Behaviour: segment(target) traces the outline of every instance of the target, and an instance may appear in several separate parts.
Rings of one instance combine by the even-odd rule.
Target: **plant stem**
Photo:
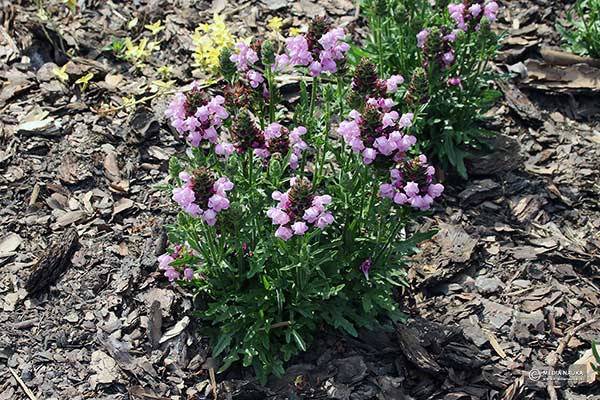
[[[311,119],[312,120],[314,113],[315,104],[317,92],[318,77],[313,77],[312,83],[310,104],[309,113],[310,120]]]
[[[383,56],[382,37],[383,21],[381,16],[377,16],[377,22],[376,37],[376,41],[378,52],[378,56],[379,60],[378,67],[380,77],[383,78],[383,67],[384,63]]]

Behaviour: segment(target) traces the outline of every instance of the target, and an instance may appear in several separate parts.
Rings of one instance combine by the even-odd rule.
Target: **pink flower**
[[[250,81],[250,85],[252,88],[256,88],[265,81],[264,77],[263,76],[260,72],[253,70],[248,70],[246,74],[247,79]]]
[[[400,75],[391,75],[386,81],[386,85],[387,93],[394,93],[398,90],[398,85],[402,84],[404,82],[404,78]]]
[[[275,122],[268,125],[264,132],[264,135],[266,139],[272,139],[281,137],[282,133],[282,130],[283,126],[278,123]]]
[[[414,118],[414,114],[412,113],[407,113],[402,115],[399,121],[399,126],[402,127],[408,127],[412,126],[412,122]]]
[[[173,257],[169,254],[166,253],[158,257],[159,267],[161,269],[166,270],[171,262],[175,261],[175,258]]]
[[[417,183],[413,182],[408,182],[405,187],[404,190],[407,195],[413,197],[411,196],[416,196],[419,192],[419,188]]]
[[[472,5],[468,8],[469,11],[473,17],[478,17],[482,10],[482,8],[480,4],[476,3]]]
[[[447,84],[450,86],[460,86],[462,81],[461,78],[456,77],[452,77],[447,80]]]
[[[318,219],[316,223],[316,225],[319,229],[323,229],[324,228],[328,225],[334,222],[334,218],[332,214],[330,212],[326,212],[322,214],[321,214]]]
[[[224,142],[217,144],[215,147],[215,152],[216,154],[224,157],[227,158],[235,151],[235,146],[231,143]]]
[[[433,197],[431,198],[435,198],[440,197],[444,189],[444,186],[441,184],[434,184],[429,186],[428,191],[429,196]]]
[[[382,197],[386,198],[393,199],[395,191],[394,192],[394,187],[393,185],[389,183],[385,183],[385,184],[380,185],[380,190],[379,195]]]
[[[278,208],[272,208],[267,211],[267,216],[271,218],[272,219],[272,223],[278,225],[283,225],[287,224],[290,220],[289,215],[285,212],[282,210]]]
[[[214,210],[210,209],[207,209],[202,215],[202,219],[210,226],[214,226],[216,222],[216,213]]]
[[[305,222],[299,221],[291,225],[292,230],[295,235],[304,235],[304,233],[308,230],[308,226]]]
[[[419,32],[416,36],[417,40],[417,47],[422,48],[424,47],[426,40],[429,34],[429,30],[427,29],[423,29],[423,30]]]
[[[324,195],[320,196],[314,196],[313,198],[312,205],[322,210],[324,206],[331,203],[332,199],[333,198],[329,195]]]
[[[258,57],[256,53],[253,49],[243,42],[237,42],[236,46],[238,53],[230,55],[230,61],[236,63],[237,71],[244,71],[251,65],[258,61]]]
[[[225,197],[218,194],[214,194],[216,195],[211,196],[208,201],[208,206],[216,212],[221,212],[219,211],[225,210],[229,208],[230,204],[229,200]]]
[[[285,67],[289,65],[290,61],[289,55],[285,54],[279,54],[275,56],[275,61],[271,68],[273,72],[278,72],[282,71]]]
[[[184,187],[174,189],[172,199],[176,202],[183,208],[185,208],[195,201],[195,195],[193,191],[187,186],[182,186]]]
[[[313,60],[312,56],[308,49],[308,43],[305,37],[301,35],[297,36],[286,38],[286,45],[289,58],[289,64],[294,65],[306,65],[310,64]]]
[[[392,112],[386,113],[384,114],[382,120],[382,124],[384,128],[389,127],[394,125],[396,120],[399,118],[399,114],[395,111],[390,111]]]
[[[499,8],[498,4],[494,1],[490,1],[492,2],[486,4],[484,8],[484,13],[485,17],[489,19],[491,21],[495,21],[497,17],[497,15],[496,14]]]
[[[174,268],[170,266],[165,270],[164,274],[166,278],[167,277],[170,282],[171,282],[179,278],[179,272]]]
[[[194,272],[191,268],[185,268],[184,271],[183,276],[184,274],[184,279],[188,281],[192,281]]]
[[[367,165],[371,164],[375,159],[377,155],[377,151],[375,149],[371,148],[365,148],[362,153],[363,158],[363,162]]]
[[[382,137],[377,138],[374,143],[374,147],[382,154],[387,156],[391,155],[393,151],[397,149],[395,142],[391,141],[386,138],[382,136]]]
[[[454,52],[455,51],[451,50],[442,55],[442,60],[446,67],[450,66],[453,62],[455,58],[454,56]]]
[[[286,241],[290,239],[293,235],[293,231],[289,228],[284,226],[280,226],[276,231],[275,233],[275,237],[281,238],[282,240]]]
[[[305,211],[302,218],[308,222],[310,223],[314,223],[317,219],[322,211],[322,206],[321,208],[313,206],[305,210]]]
[[[313,61],[309,66],[308,68],[311,75],[311,76],[315,77],[317,76],[321,73],[322,69],[321,63],[317,61]]]
[[[363,262],[360,267],[361,271],[364,275],[367,280],[369,280],[369,271],[372,266],[372,260],[369,258],[364,261]]]

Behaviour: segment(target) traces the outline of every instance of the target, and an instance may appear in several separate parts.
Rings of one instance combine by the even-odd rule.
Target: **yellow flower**
[[[289,31],[290,36],[295,36],[299,35],[301,31],[300,28],[295,27],[291,27],[290,26]]]
[[[273,17],[267,22],[267,27],[271,30],[276,33],[280,33],[281,32],[281,28],[283,24],[283,19],[279,17]]]
[[[156,35],[160,32],[165,29],[165,26],[162,25],[162,21],[160,19],[153,24],[145,25],[144,27],[148,30],[154,35]]]
[[[223,48],[228,47],[230,48],[234,46],[236,39],[226,26],[224,17],[217,14],[214,14],[212,23],[208,24],[202,24],[196,29],[192,39],[196,47],[194,54],[195,65],[203,68],[212,74],[217,74],[219,63],[219,56]]]

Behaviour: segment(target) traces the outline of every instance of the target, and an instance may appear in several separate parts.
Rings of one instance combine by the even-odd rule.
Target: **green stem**
[[[310,104],[309,113],[310,120],[311,119],[312,120],[314,113],[315,104],[317,93],[318,77],[313,77],[312,83]]]
[[[379,60],[378,67],[380,77],[383,77],[383,70],[384,62],[383,57],[382,34],[383,24],[383,20],[381,16],[377,16],[377,20],[376,39],[377,48],[378,52],[378,56]]]

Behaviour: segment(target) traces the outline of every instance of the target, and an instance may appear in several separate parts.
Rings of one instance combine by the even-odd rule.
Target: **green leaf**
[[[302,338],[295,329],[291,329],[291,334],[298,347],[299,348],[303,351],[306,351],[306,345],[303,339]]]
[[[215,357],[217,356],[227,348],[230,344],[232,340],[232,335],[221,332],[216,344],[213,348],[212,354],[214,358]]]

